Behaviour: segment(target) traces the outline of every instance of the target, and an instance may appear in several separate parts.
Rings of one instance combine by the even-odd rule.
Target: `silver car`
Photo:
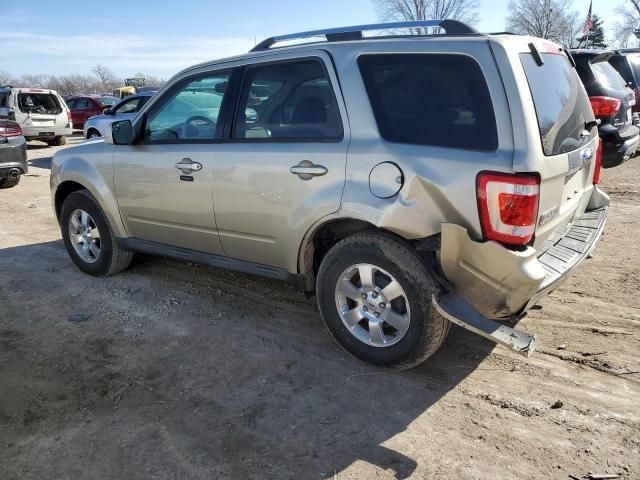
[[[419,364],[442,346],[451,321],[528,356],[535,349],[536,336],[498,322],[519,317],[564,280],[593,250],[604,228],[610,198],[598,188],[602,151],[590,102],[570,58],[560,46],[542,39],[504,34],[480,34],[460,22],[444,20],[349,27],[268,38],[246,55],[197,65],[177,74],[130,120],[117,121],[104,131],[104,138],[55,153],[51,173],[52,203],[69,256],[82,271],[97,276],[112,275],[128,267],[134,251],[159,254],[290,282],[308,294],[316,293],[322,318],[337,342],[355,357],[380,367],[405,368]],[[445,35],[364,37],[363,31],[438,27]],[[283,41],[299,44],[272,48]]]
[[[91,117],[85,121],[83,131],[84,137],[88,139],[93,138],[98,138],[104,136],[103,131],[109,127],[111,123],[117,120],[132,119],[135,115],[155,93],[155,91],[148,91],[129,96],[124,99],[115,105],[104,110],[103,114]]]

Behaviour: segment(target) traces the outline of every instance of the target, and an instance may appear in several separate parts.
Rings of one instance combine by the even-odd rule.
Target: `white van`
[[[20,126],[26,140],[41,140],[52,146],[65,145],[66,137],[72,134],[73,128],[69,109],[64,101],[56,91],[48,89],[14,87],[13,86],[0,87],[0,107],[8,107],[14,110],[15,120]]]

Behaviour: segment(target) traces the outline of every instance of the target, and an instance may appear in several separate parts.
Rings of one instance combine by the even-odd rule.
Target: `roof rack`
[[[309,31],[272,37],[266,39],[256,45],[251,51],[252,52],[267,50],[275,44],[280,42],[299,39],[303,39],[320,36],[324,36],[328,42],[356,40],[363,39],[363,31],[397,29],[439,27],[445,30],[446,34],[451,35],[474,34],[478,33],[475,29],[462,22],[455,20],[446,20],[430,20],[408,21],[385,23],[361,25]]]

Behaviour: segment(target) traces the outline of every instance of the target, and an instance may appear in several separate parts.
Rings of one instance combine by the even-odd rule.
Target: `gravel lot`
[[[613,200],[606,233],[594,256],[580,267],[574,276],[519,323],[520,327],[540,334],[540,350],[528,360],[455,327],[441,351],[421,368],[402,373],[380,372],[345,355],[324,330],[313,298],[309,301],[286,285],[200,266],[151,257],[138,257],[130,271],[102,280],[79,273],[66,255],[50,205],[48,182],[50,158],[55,149],[33,144],[29,147],[30,172],[15,189],[0,191],[0,479],[220,479],[390,479],[394,478],[481,479],[567,479],[592,473],[615,473],[632,480],[640,475],[640,159],[603,173],[603,184]]]

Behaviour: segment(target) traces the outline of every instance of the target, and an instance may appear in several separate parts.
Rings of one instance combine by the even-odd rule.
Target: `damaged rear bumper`
[[[447,294],[446,304],[453,305],[456,298],[466,306],[456,309],[460,312],[475,310],[475,314],[469,314],[469,319],[477,314],[487,319],[503,319],[521,315],[534,305],[542,297],[558,287],[581,262],[591,253],[602,234],[607,216],[609,200],[608,195],[595,187],[585,214],[575,219],[564,235],[548,242],[539,250],[529,247],[519,251],[509,249],[496,242],[478,242],[469,237],[466,229],[454,224],[442,224],[441,266],[453,290]],[[530,353],[527,346],[520,347]],[[465,318],[458,319],[465,324]],[[450,312],[453,308],[444,308]],[[434,298],[437,307],[439,302]],[[492,338],[500,343],[506,343]]]

